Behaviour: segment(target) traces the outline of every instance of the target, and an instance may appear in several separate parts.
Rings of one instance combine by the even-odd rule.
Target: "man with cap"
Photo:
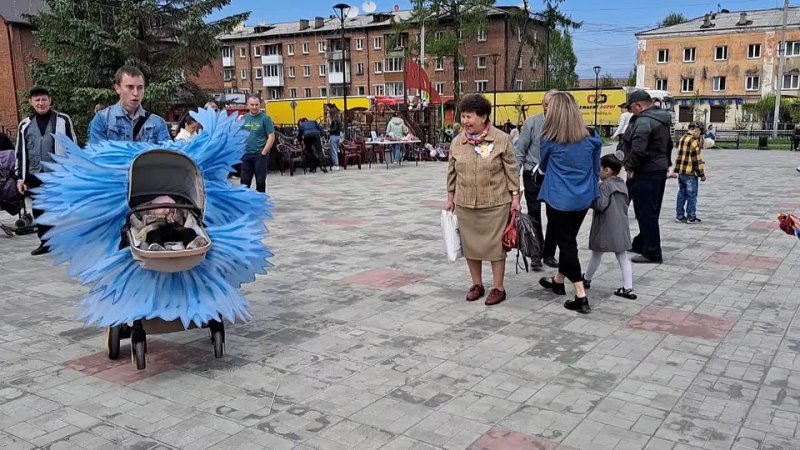
[[[20,194],[24,194],[29,190],[39,187],[42,183],[37,175],[48,170],[42,162],[54,162],[52,154],[65,155],[64,149],[54,138],[54,134],[65,135],[74,142],[78,142],[75,133],[70,116],[51,109],[51,99],[48,89],[37,86],[30,89],[28,100],[34,112],[31,116],[27,117],[20,122],[17,132],[16,151],[16,165],[17,187]],[[43,236],[51,227],[37,223],[37,233],[40,240],[40,245],[30,253],[35,256],[48,253],[49,249]],[[44,213],[35,207],[32,211],[35,219]],[[32,197],[38,195],[31,192]]]
[[[673,144],[670,133],[671,113],[656,107],[650,95],[645,90],[636,90],[629,95],[627,105],[633,116],[629,125],[623,136],[619,149],[624,155],[624,163],[628,176],[628,186],[639,228],[639,234],[633,239],[631,251],[640,254],[630,260],[635,263],[659,263],[663,261],[660,236],[659,219],[665,188],[668,168],[671,164],[671,155]]]

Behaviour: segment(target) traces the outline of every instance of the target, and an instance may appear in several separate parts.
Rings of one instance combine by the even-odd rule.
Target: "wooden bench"
[[[718,143],[736,143],[736,149],[740,149],[740,133],[722,132],[716,132],[715,145]]]

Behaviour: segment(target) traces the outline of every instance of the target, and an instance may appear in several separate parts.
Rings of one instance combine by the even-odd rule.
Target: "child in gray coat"
[[[632,267],[631,262],[627,255],[627,250],[631,245],[628,215],[628,208],[630,200],[626,184],[618,175],[622,167],[622,162],[612,154],[602,156],[600,163],[601,169],[600,196],[594,200],[591,206],[593,210],[593,217],[589,241],[589,245],[592,255],[584,276],[584,287],[590,288],[592,278],[601,263],[603,253],[610,252],[615,253],[623,275],[623,286],[615,291],[615,295],[630,299],[636,299],[632,284]]]

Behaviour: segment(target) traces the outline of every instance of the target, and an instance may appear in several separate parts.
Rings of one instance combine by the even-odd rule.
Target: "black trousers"
[[[660,236],[659,220],[665,189],[667,170],[657,170],[659,171],[636,172],[634,177],[628,181],[628,186],[639,228],[639,234],[632,239],[632,250],[651,260],[662,261],[662,254]]]
[[[312,134],[310,135],[304,135],[303,139],[306,156],[309,162],[309,166],[311,169],[315,169],[324,165],[324,157],[322,148],[321,137],[317,134]]]
[[[548,204],[546,208],[548,218],[547,235],[555,240],[560,253],[558,271],[573,283],[582,281],[582,272],[578,255],[577,236],[588,209],[577,211],[563,211],[553,208]]]
[[[242,159],[241,170],[241,184],[249,188],[251,187],[252,180],[255,176],[256,191],[264,193],[266,190],[267,164],[268,160],[268,156],[259,154],[257,155],[244,155]]]
[[[538,175],[534,178],[527,171],[523,173],[524,194],[527,207],[528,213],[534,223],[534,231],[537,237],[543,244],[543,257],[554,257],[556,252],[556,243],[549,233],[546,236],[543,231],[541,209],[542,201],[538,199],[539,193],[544,179],[544,175]],[[548,215],[548,221],[550,220]]]
[[[25,183],[28,189],[34,189],[42,186],[42,182],[36,175],[30,174],[25,178]],[[46,240],[42,238],[46,232],[53,228],[52,226],[42,225],[37,222],[37,234],[42,244],[45,246]],[[44,214],[43,210],[36,208],[32,208],[32,213],[35,219],[37,219]],[[30,195],[32,200],[36,200],[37,194],[31,192]]]

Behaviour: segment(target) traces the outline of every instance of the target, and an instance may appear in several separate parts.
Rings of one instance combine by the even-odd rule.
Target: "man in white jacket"
[[[612,140],[619,139],[625,132],[630,122],[630,120],[633,115],[629,110],[627,104],[621,104],[619,106],[621,110],[621,114],[619,119],[619,123],[614,133],[611,137]]]

